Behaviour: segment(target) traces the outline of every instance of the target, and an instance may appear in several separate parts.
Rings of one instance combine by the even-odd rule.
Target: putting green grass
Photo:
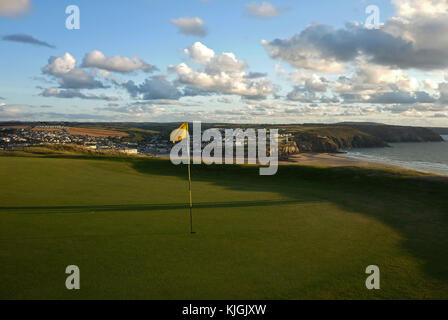
[[[198,234],[189,235],[189,214],[185,203],[188,199],[185,167],[172,165],[169,161],[138,158],[95,158],[85,155],[32,155],[18,157],[0,156],[0,299],[317,299],[448,299],[448,184],[409,173],[357,168],[319,168],[295,166],[282,166],[275,177],[260,177],[257,168],[249,166],[193,166],[194,227]],[[81,269],[81,290],[71,292],[65,288],[65,267],[76,264]],[[379,265],[381,272],[381,290],[367,291],[365,268],[370,265]]]

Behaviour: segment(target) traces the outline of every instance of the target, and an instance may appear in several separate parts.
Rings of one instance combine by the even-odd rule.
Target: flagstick
[[[193,221],[192,208],[193,206],[192,201],[192,197],[191,178],[191,167],[190,162],[191,164],[190,157],[190,138],[188,126],[188,122],[187,124],[187,128],[188,136],[187,143],[188,163],[188,174],[189,186],[189,190],[190,210],[190,232],[191,234],[195,234],[195,232],[193,230]]]

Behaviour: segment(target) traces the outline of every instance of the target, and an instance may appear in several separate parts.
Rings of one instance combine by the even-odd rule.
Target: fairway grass
[[[93,157],[86,155],[32,155],[26,156],[0,156],[0,299],[431,299],[448,299],[448,183],[409,173],[358,168],[319,168],[296,166],[280,166],[277,176],[260,177],[256,166],[192,166],[195,235],[189,235],[188,197],[185,166],[172,166],[169,161],[152,159],[124,157]],[[65,267],[76,264],[81,270],[81,290],[70,291],[65,288]],[[365,268],[370,265],[379,265],[381,272],[381,290],[367,291]]]

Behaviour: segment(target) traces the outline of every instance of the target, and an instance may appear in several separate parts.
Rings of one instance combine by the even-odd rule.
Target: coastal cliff
[[[439,134],[429,128],[417,127],[394,126],[384,125],[351,125],[350,127],[361,131],[368,134],[376,137],[384,141],[392,143],[403,142],[438,142],[443,140]]]
[[[388,143],[403,142],[418,142],[443,141],[440,135],[433,131],[426,128],[379,125],[349,125],[343,124],[338,126],[325,125],[303,126],[295,128],[293,132],[293,140],[297,148],[297,153],[311,152],[322,153],[339,153],[342,149],[358,148],[389,147]],[[289,149],[287,154],[290,154]]]

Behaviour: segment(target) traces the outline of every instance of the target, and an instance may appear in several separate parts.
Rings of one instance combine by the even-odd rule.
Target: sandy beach
[[[287,165],[295,164],[300,165],[320,166],[329,167],[357,166],[366,167],[381,167],[398,168],[392,165],[379,162],[375,162],[355,159],[347,158],[336,154],[322,153],[302,153],[300,154],[290,156],[289,161],[280,161],[280,164]]]
[[[399,167],[379,162],[368,161],[356,159],[348,158],[344,157],[340,155],[327,153],[299,153],[301,154],[291,155],[288,160],[279,161],[279,165],[307,165],[311,166],[334,167],[354,166],[373,167],[382,167],[397,168]],[[169,155],[156,155],[155,157],[163,159],[169,159]],[[247,159],[244,159],[244,162],[247,163]]]
[[[302,153],[290,156],[288,160],[279,161],[279,165],[298,165],[322,167],[355,167],[378,168],[384,168],[395,169],[404,174],[412,172],[416,173],[418,172],[421,178],[442,181],[448,183],[447,179],[448,175],[437,173],[425,172],[418,170],[414,170],[381,162],[369,161],[351,158],[348,158],[338,154],[322,153]],[[156,156],[156,158],[169,159],[169,156]],[[245,159],[245,163],[247,163],[247,159]]]

